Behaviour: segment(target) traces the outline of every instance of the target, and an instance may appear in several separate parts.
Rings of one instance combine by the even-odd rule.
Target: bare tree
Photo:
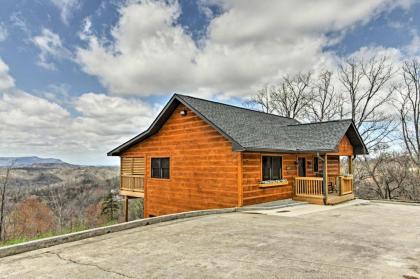
[[[414,59],[413,60],[404,62],[402,69],[403,83],[396,87],[401,99],[401,103],[399,109],[400,120],[402,132],[402,137],[406,149],[412,162],[418,167],[420,167],[420,93],[420,64],[418,60]]]
[[[260,110],[267,113],[275,113],[282,116],[297,119],[303,119],[306,115],[311,99],[311,72],[302,73],[292,76],[284,76],[279,86],[266,86],[259,90],[256,95],[251,98],[252,99],[244,104],[251,107],[255,107]]]
[[[65,184],[64,184],[57,186],[53,187],[50,185],[47,186],[48,190],[48,194],[46,197],[47,200],[51,206],[51,208],[57,220],[58,228],[60,231],[64,228],[65,224],[66,218],[68,215],[68,213],[66,209],[65,190]]]
[[[410,180],[410,165],[411,161],[404,155],[396,153],[392,153],[382,152],[375,158],[371,160],[363,160],[365,175],[365,185],[368,189],[372,189],[376,195],[372,197],[379,197],[382,199],[391,199],[400,198],[404,196],[410,196],[414,197],[412,191]]]
[[[272,105],[275,112],[280,115],[291,118],[298,119],[302,119],[305,115],[310,103],[311,99],[311,71],[306,73],[300,73],[294,76],[287,76],[283,77],[282,81],[279,87],[273,89],[271,96],[272,98]]]
[[[325,70],[319,75],[318,79],[313,86],[313,93],[311,102],[309,104],[308,116],[309,120],[316,122],[321,121],[326,121],[334,119],[342,119],[344,116],[344,108],[343,99],[342,95],[337,94],[334,87],[332,83],[333,72]]]
[[[274,107],[273,109],[272,102],[272,90],[269,89],[268,85],[266,85],[266,86],[259,90],[258,91],[256,95],[252,97],[249,101],[245,102],[245,105],[251,107],[256,107],[260,110],[266,113],[273,113]]]
[[[339,70],[339,79],[344,88],[345,95],[350,107],[350,114],[368,147],[374,147],[379,144],[387,143],[391,132],[395,130],[395,125],[392,115],[386,112],[385,106],[389,103],[393,91],[388,88],[389,83],[394,74],[394,70],[387,57],[376,57],[376,56],[366,61],[351,59],[340,65]]]
[[[0,240],[4,240],[5,228],[5,221],[4,223],[5,217],[5,211],[6,193],[8,184],[11,171],[13,168],[16,161],[15,160],[10,163],[8,167],[6,167],[6,172],[3,183],[2,187],[1,196],[0,216]]]

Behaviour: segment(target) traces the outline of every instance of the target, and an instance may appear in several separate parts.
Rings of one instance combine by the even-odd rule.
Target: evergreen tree
[[[116,196],[114,192],[115,191],[110,191],[108,195],[106,196],[105,197],[102,203],[102,210],[101,214],[103,215],[107,215],[109,218],[109,220],[113,220],[115,219],[114,217],[115,215],[118,211],[120,207],[120,206],[117,200],[116,201]]]

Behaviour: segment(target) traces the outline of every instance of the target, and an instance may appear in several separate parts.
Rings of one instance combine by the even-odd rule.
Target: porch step
[[[302,201],[298,201],[290,199],[282,199],[284,200],[280,200],[269,202],[263,203],[250,205],[244,206],[238,209],[240,211],[261,210],[265,210],[276,209],[286,207],[308,204],[308,202]]]
[[[327,200],[327,204],[329,205],[333,205],[341,203],[347,201],[356,199],[353,193],[350,194],[349,194],[341,196],[337,196],[329,195]]]

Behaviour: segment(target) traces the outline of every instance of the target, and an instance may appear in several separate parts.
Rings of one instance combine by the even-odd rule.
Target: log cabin
[[[149,217],[187,211],[219,208],[238,207],[290,198],[317,204],[330,205],[354,199],[353,170],[353,160],[355,156],[369,153],[355,125],[351,119],[311,123],[301,123],[294,119],[179,94],[175,93],[147,130],[109,152],[108,156],[119,156],[121,164],[120,171],[120,195],[125,197],[126,213],[129,198],[144,198],[144,216]],[[347,160],[345,169],[341,162]]]

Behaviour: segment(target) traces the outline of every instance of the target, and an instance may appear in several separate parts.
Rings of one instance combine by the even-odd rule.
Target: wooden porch
[[[144,186],[145,166],[145,162],[144,157],[121,157],[120,180],[120,195],[128,197],[144,197]]]
[[[332,205],[340,203],[345,201],[354,199],[353,186],[353,176],[338,176],[333,178],[329,179],[328,188],[328,192],[325,198],[324,195],[323,178],[319,177],[295,177],[294,191],[293,200],[305,201],[316,204],[323,204]]]
[[[294,178],[293,193],[293,200],[304,201],[311,203],[325,205],[332,205],[351,200],[355,198],[353,188],[353,166],[352,157],[348,155],[348,170],[346,174],[334,175],[330,175],[327,168],[328,154],[325,154],[322,158],[324,167],[322,173],[322,177],[306,177],[298,176]]]
[[[124,196],[139,197],[144,197],[144,176],[136,175],[121,175],[120,178],[120,195]]]
[[[128,220],[128,207],[129,199],[138,198],[144,198],[145,178],[145,161],[144,157],[121,157],[120,180],[120,189],[119,194],[125,197],[124,212],[126,223]]]

